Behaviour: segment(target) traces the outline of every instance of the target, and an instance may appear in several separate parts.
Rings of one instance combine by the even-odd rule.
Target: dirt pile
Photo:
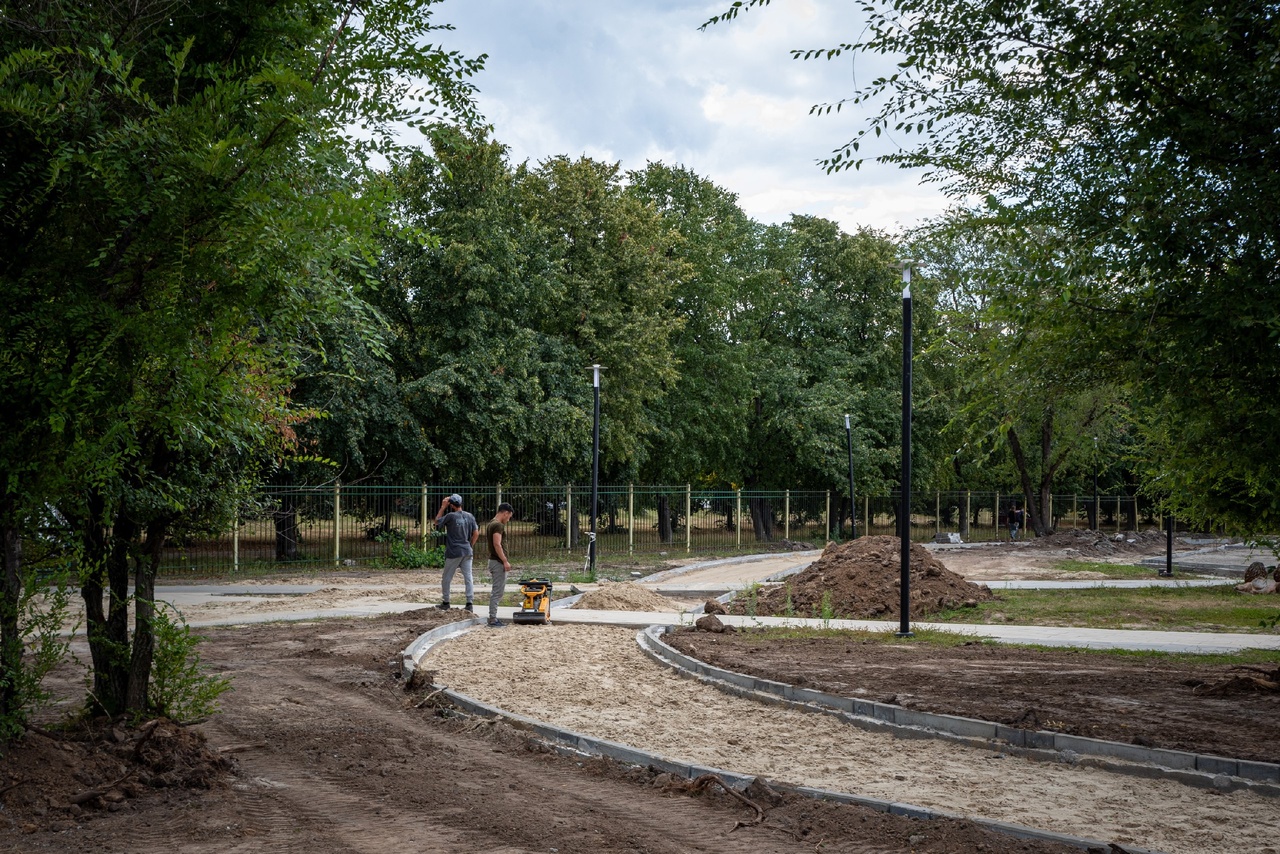
[[[1115,540],[1116,534],[1092,530],[1076,529],[1059,531],[1051,535],[1027,540],[1026,547],[1036,549],[1072,549],[1084,556],[1106,556],[1129,553],[1152,554],[1166,543],[1166,534],[1158,530],[1151,530],[1139,532],[1122,532],[1120,541]]]
[[[12,770],[0,777],[0,791],[3,795],[3,812],[18,829],[28,833],[33,828],[63,821],[70,827],[83,814],[98,811],[116,812],[147,792],[166,788],[209,789],[223,785],[232,767],[229,761],[208,748],[202,733],[158,718],[135,729],[120,724],[63,733],[31,731],[11,747],[5,763]]]
[[[635,611],[644,612],[671,612],[680,610],[678,605],[660,594],[632,582],[607,583],[594,590],[585,593],[579,601],[569,607],[576,609]]]
[[[900,615],[900,542],[897,537],[871,536],[827,547],[817,561],[781,585],[753,597],[741,594],[730,603],[730,613],[768,616],[823,616],[824,611],[834,617],[858,619],[891,619]],[[950,570],[919,544],[911,544],[910,616],[916,618],[996,598],[988,587],[968,582]]]

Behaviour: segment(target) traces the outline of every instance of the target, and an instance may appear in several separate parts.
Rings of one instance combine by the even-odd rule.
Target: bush
[[[167,604],[157,602],[152,621],[155,642],[148,700],[153,711],[181,723],[196,722],[207,718],[218,711],[218,697],[231,688],[230,682],[225,679],[204,674],[196,647],[204,637],[193,635],[183,616]]]
[[[10,697],[8,712],[0,707],[0,745],[21,734],[35,712],[49,701],[51,695],[42,688],[43,679],[69,652],[69,640],[61,633],[72,590],[67,572],[38,576],[35,569],[24,572],[20,595],[16,603],[0,599],[0,608],[12,608],[17,617],[18,631],[14,650],[5,650],[0,668],[0,691]]]
[[[400,532],[388,532],[377,539],[390,545],[388,559],[392,566],[401,569],[441,568],[444,564],[444,545],[436,545],[427,549],[420,548],[408,543]]]

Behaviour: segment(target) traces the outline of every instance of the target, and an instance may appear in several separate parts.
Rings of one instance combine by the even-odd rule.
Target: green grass
[[[1150,579],[1157,575],[1156,567],[1124,564],[1114,564],[1093,562],[1078,560],[1065,560],[1055,565],[1054,569],[1063,572],[1086,572],[1095,573],[1107,579]]]
[[[1274,628],[1259,625],[1272,622],[1280,611],[1280,597],[1252,596],[1236,592],[1230,583],[1208,587],[1155,587],[1130,590],[1100,587],[1075,590],[1002,590],[995,601],[981,603],[975,608],[958,609],[927,617],[928,622],[1032,625],[1114,629],[1143,629],[1175,631],[1274,633]]]

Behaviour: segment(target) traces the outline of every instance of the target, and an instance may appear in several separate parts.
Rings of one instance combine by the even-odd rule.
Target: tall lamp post
[[[853,450],[851,431],[851,418],[850,414],[845,414],[844,419],[847,438],[848,454],[849,497],[850,505],[851,533],[851,539],[857,539],[856,507],[854,485]]]
[[[593,415],[592,474],[592,483],[590,509],[589,556],[589,576],[592,581],[596,581],[596,533],[598,513],[599,461],[600,435],[600,373],[603,367],[597,363],[592,366],[593,376],[593,396],[594,400]]]
[[[910,529],[911,479],[912,372],[912,300],[910,288],[911,276],[911,261],[906,259],[902,262],[903,334],[902,393],[901,505],[899,514],[900,551],[900,626],[897,637],[911,637],[909,612],[910,602]]]

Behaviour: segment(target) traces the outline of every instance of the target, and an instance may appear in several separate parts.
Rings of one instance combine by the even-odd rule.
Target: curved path
[[[481,701],[592,736],[620,742],[676,760],[720,767],[792,783],[917,804],[941,810],[1179,854],[1206,851],[1265,852],[1274,842],[1275,801],[1250,792],[1218,793],[1166,781],[1141,780],[1092,768],[1038,762],[933,740],[906,740],[849,726],[833,719],[725,695],[711,687],[680,678],[647,660],[636,645],[634,630],[603,626],[560,625],[473,631],[429,650],[421,665],[437,672],[437,681]]]

